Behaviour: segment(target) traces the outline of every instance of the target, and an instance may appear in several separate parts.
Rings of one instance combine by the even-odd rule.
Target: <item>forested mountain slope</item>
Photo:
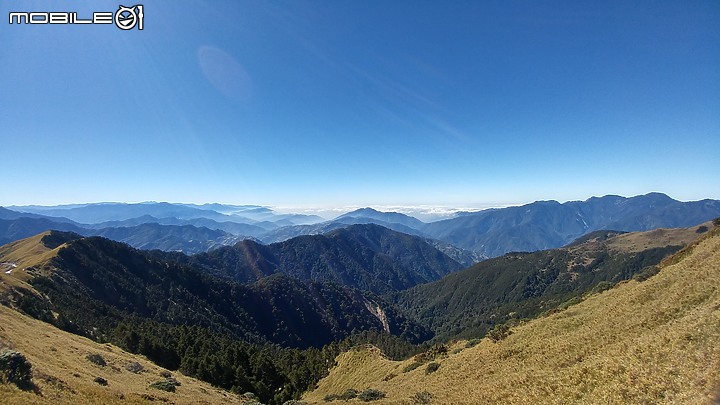
[[[656,271],[656,265],[664,258],[682,248],[709,231],[714,225],[708,224],[687,228],[665,229],[635,233],[608,231],[597,231],[564,248],[527,253],[510,253],[500,257],[483,261],[467,269],[451,274],[436,282],[421,285],[393,295],[394,301],[403,311],[431,328],[441,338],[481,336],[493,326],[509,320],[534,317],[561,304],[575,300],[584,293],[593,289],[597,291],[633,277],[647,277]]]
[[[279,243],[264,245],[248,240],[243,241],[232,247],[224,247],[207,253],[179,259],[204,270],[209,274],[243,282],[250,282],[272,274],[284,274],[294,279],[330,282],[377,293],[384,293],[406,289],[418,284],[437,280],[450,273],[461,269],[462,265],[455,261],[422,238],[400,233],[374,224],[354,225],[319,235],[302,236]]]
[[[418,364],[419,358],[397,361],[387,360],[378,351],[363,348],[342,354],[328,377],[320,381],[318,388],[304,397],[309,403],[324,403],[324,398],[345,393],[349,389],[364,390],[370,387],[385,394],[378,403],[398,404],[405,403],[505,404],[598,403],[666,403],[709,404],[720,399],[720,233],[715,229],[662,264],[659,273],[643,281],[628,281],[560,311],[513,327],[495,342],[490,339],[459,343],[438,354],[431,363]]]

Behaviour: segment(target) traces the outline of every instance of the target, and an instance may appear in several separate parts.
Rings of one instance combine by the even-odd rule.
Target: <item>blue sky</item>
[[[111,25],[9,25],[10,11],[77,11],[80,18],[96,11],[115,11],[118,1],[30,1],[2,2],[0,9],[0,138],[2,165],[0,205],[112,201],[217,202],[301,207],[434,205],[464,207],[525,203],[540,199],[573,200],[608,194],[635,195],[658,190],[680,200],[720,198],[720,6],[717,1],[209,1],[152,1],[145,4],[144,30],[122,31]]]

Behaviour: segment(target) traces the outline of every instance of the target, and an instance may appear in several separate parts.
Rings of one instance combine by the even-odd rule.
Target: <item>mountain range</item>
[[[283,242],[265,245],[249,240],[243,241],[231,247],[222,247],[209,252],[191,256],[177,255],[187,263],[201,269],[208,274],[241,282],[254,282],[270,275],[280,273],[296,279],[335,283],[380,294],[407,289],[415,285],[437,280],[464,267],[424,239],[394,231],[374,224],[353,225],[318,235],[299,236]]]
[[[596,230],[643,231],[661,228],[689,227],[718,217],[720,213],[720,200],[704,200],[692,202],[680,202],[658,192],[629,198],[611,195],[598,198],[593,197],[585,201],[573,201],[561,204],[555,201],[542,201],[520,206],[462,214],[456,218],[430,223],[422,230],[432,237],[463,248],[475,251],[488,257],[496,257],[512,251],[533,251],[561,247],[586,234]]]
[[[318,235],[356,224],[375,224],[400,232],[441,242],[452,248],[462,250],[454,258],[464,264],[516,251],[533,251],[561,247],[586,234],[597,230],[642,231],[666,227],[688,227],[720,216],[720,200],[680,202],[658,192],[629,198],[611,195],[570,202],[540,201],[520,206],[460,213],[454,218],[426,223],[405,214],[364,208],[347,213],[328,221],[316,216],[297,214],[279,214],[266,207],[248,205],[144,203],[136,204],[102,203],[51,207],[31,206],[0,208],[0,220],[7,221],[0,224],[0,244],[20,239],[50,229],[73,231],[85,235],[105,235],[138,248],[149,248],[196,253],[235,243],[244,239],[252,239],[266,244],[280,242],[302,235]],[[187,228],[178,229],[166,225],[203,227],[227,234]],[[133,228],[145,224],[158,224],[151,231],[146,227]],[[131,228],[124,231],[114,231],[113,228]]]
[[[417,355],[393,359],[374,346],[350,344],[340,351],[292,350],[244,345],[236,341],[220,340],[193,327],[159,330],[168,342],[177,339],[178,350],[188,354],[179,365],[157,366],[156,352],[167,347],[130,323],[123,324],[126,341],[137,347],[95,342],[58,329],[4,305],[0,306],[0,357],[16,353],[32,365],[31,389],[22,389],[7,382],[0,384],[0,401],[9,404],[48,402],[63,404],[88,403],[254,403],[323,404],[358,396],[378,399],[375,403],[562,403],[566,402],[655,403],[712,403],[719,398],[717,313],[718,303],[718,232],[702,232],[699,240],[659,265],[657,274],[642,281],[623,282],[601,293],[587,294],[575,303],[533,320],[516,320],[503,335],[495,335],[491,338],[454,341],[436,345]],[[652,240],[665,240],[676,244],[677,232],[661,230],[651,234],[595,233],[573,245],[600,243],[621,236],[609,245],[612,249],[639,249]],[[234,386],[224,378],[214,379],[208,376],[229,370],[220,364],[233,364]],[[147,332],[159,325],[145,322],[138,324]],[[142,345],[143,356],[128,353],[127,347],[139,350]],[[13,279],[4,270],[0,275],[4,284]],[[213,386],[190,376],[215,381]],[[170,382],[174,389],[161,390]],[[199,348],[212,347],[212,353]]]
[[[297,398],[326,374],[332,357],[360,343],[373,343],[397,359],[428,349],[428,345],[460,337],[479,337],[501,325],[561,308],[633,277],[639,279],[652,278],[663,258],[714,230],[716,224],[708,223],[691,228],[634,233],[604,230],[589,234],[564,248],[533,253],[512,253],[474,265],[466,270],[423,238],[404,234],[373,224],[354,225],[320,235],[302,236],[268,246],[249,241],[190,256],[181,253],[141,250],[102,237],[55,231],[47,232],[0,247],[0,303],[66,330],[102,342],[111,342],[133,353],[138,353],[164,367],[197,377],[229,390],[256,392],[263,401],[277,403]]]
[[[16,211],[39,215],[61,217],[80,223],[91,224],[113,221],[122,221],[144,216],[151,216],[157,218],[175,218],[185,220],[203,218],[220,222],[253,223],[265,222],[270,223],[279,221],[280,225],[294,225],[322,221],[320,217],[310,215],[294,214],[278,214],[266,207],[249,205],[200,204],[176,204],[164,202],[149,202],[129,204],[108,202],[106,203],[78,204],[55,206],[17,206],[9,207]]]

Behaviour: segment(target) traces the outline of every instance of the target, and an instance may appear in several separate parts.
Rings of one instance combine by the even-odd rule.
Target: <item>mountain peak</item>
[[[664,202],[668,203],[672,202],[676,202],[676,200],[663,193],[657,192],[653,192],[634,197],[630,199],[637,198],[635,199],[649,200],[655,202]]]
[[[383,214],[386,212],[382,212],[370,207],[363,207],[365,208],[360,208],[349,212],[339,216],[340,217],[362,216],[370,214]]]
[[[349,218],[366,218],[392,224],[401,224],[419,231],[426,224],[418,219],[414,217],[398,212],[382,212],[372,208],[366,207],[338,216],[335,220],[341,220]]]

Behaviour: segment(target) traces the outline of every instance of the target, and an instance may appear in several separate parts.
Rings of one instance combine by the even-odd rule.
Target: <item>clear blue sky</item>
[[[572,200],[607,194],[635,195],[658,190],[680,200],[720,198],[720,1],[710,1],[216,1],[145,1],[145,30],[122,31],[113,26],[9,25],[10,11],[77,11],[80,18],[94,11],[114,11],[118,1],[26,1],[0,3],[0,205],[111,201],[215,202],[296,206],[432,205],[461,206],[531,202],[540,199]]]

